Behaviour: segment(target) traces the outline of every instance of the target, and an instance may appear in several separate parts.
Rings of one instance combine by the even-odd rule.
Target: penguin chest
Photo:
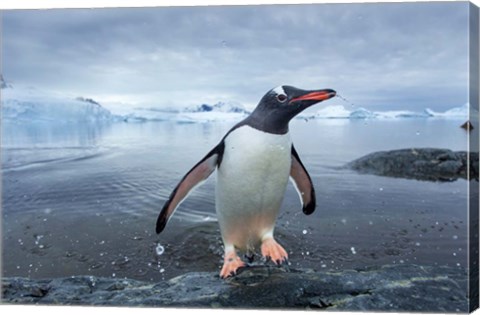
[[[223,158],[217,173],[216,198],[216,208],[223,237],[238,233],[236,244],[241,237],[260,238],[266,233],[273,231],[274,224],[285,193],[291,166],[291,140],[289,134],[279,135],[266,133],[247,126],[243,126],[231,132],[226,138]]]

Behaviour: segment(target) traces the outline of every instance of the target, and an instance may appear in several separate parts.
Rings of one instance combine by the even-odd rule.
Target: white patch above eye
[[[283,94],[286,95],[285,90],[284,92],[283,86],[279,86],[275,88],[274,87],[273,92],[274,92],[278,95],[279,95]]]

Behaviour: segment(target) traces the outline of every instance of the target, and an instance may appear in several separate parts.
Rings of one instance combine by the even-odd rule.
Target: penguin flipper
[[[170,195],[168,200],[163,207],[158,217],[156,225],[156,233],[158,234],[163,231],[169,219],[178,207],[186,198],[191,191],[203,183],[215,169],[216,167],[221,161],[223,153],[223,141],[213,149],[188,172],[177,185]]]
[[[301,161],[293,145],[291,151],[292,157],[292,161],[290,173],[290,178],[292,181],[302,202],[303,209],[301,210],[307,215],[308,215],[314,212],[316,205],[316,201],[315,190],[310,176]]]

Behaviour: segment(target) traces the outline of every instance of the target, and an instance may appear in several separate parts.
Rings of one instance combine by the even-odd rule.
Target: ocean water
[[[214,176],[190,195],[177,211],[161,235],[155,234],[156,218],[164,202],[183,175],[214,146],[234,123],[199,123],[150,122],[144,123],[78,124],[2,124],[2,276],[20,276],[39,278],[89,275],[157,281],[193,271],[219,271],[222,263],[222,244],[214,207]],[[385,120],[348,120],[344,119],[294,120],[290,126],[293,142],[314,183],[317,194],[317,209],[311,216],[305,216],[293,186],[289,184],[275,230],[276,238],[288,250],[290,267],[324,270],[360,269],[388,264],[407,264],[467,267],[467,183],[464,179],[453,182],[429,182],[358,174],[342,167],[345,163],[375,151],[417,147],[446,148],[456,150],[467,150],[467,133],[458,126],[464,121],[441,119],[411,119]],[[264,263],[258,255],[255,263]]]

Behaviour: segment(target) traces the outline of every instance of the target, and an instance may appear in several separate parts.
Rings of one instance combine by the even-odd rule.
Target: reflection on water
[[[161,235],[154,234],[156,215],[179,179],[216,144],[232,125],[228,123],[202,124],[177,124],[170,122],[136,124],[121,123],[98,125],[2,125],[3,265],[4,276],[30,276],[36,278],[85,274],[155,280],[167,278],[190,271],[216,271],[221,265],[222,246],[214,208],[214,175],[183,203]],[[435,147],[463,150],[467,149],[467,137],[456,121],[440,120],[411,119],[390,121],[298,120],[291,124],[292,139],[315,184],[318,203],[316,212],[308,217],[302,214],[296,191],[289,185],[277,225],[276,234],[289,253],[291,264],[296,267],[337,270],[387,264],[409,263],[466,267],[467,203],[467,183],[462,180],[451,183],[435,183],[361,175],[337,167],[347,162],[374,151],[414,147]]]

